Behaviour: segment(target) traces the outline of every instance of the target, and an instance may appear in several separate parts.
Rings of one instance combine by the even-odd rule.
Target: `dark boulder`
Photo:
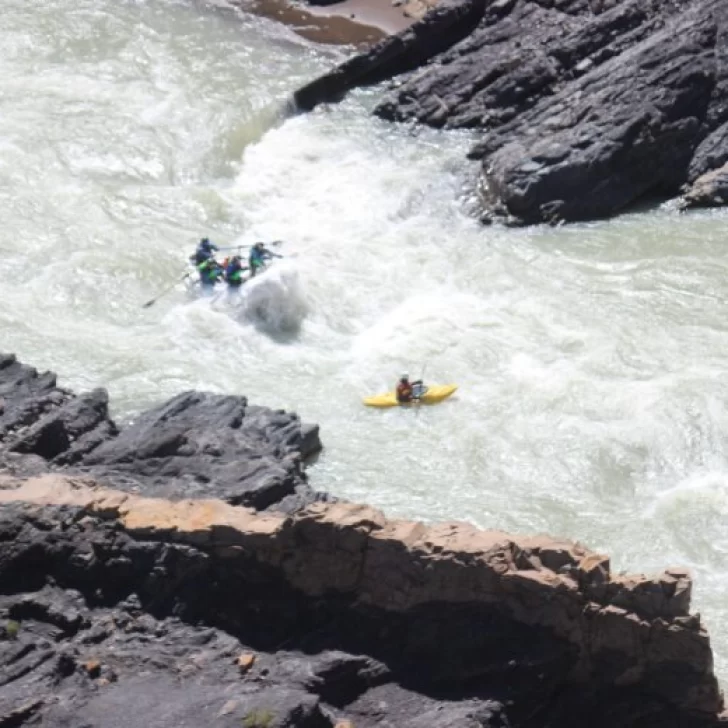
[[[677,37],[673,26],[654,35],[631,51],[629,65],[620,55],[517,118],[511,124],[512,131],[495,130],[480,143],[478,152],[488,158],[484,182],[509,214],[529,223],[545,220],[572,220],[597,217],[623,208],[650,193],[676,193],[685,179],[692,154],[700,135],[714,81],[712,72],[715,29],[711,23],[697,17],[694,25],[684,24]]]

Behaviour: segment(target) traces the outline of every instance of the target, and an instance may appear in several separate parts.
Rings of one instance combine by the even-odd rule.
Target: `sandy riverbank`
[[[391,0],[346,0],[323,6],[314,6],[287,0],[238,0],[234,3],[244,10],[276,19],[292,27],[296,32],[313,41],[329,44],[354,45],[360,47],[370,46],[382,39],[405,29],[424,13],[425,6],[422,0],[413,0],[398,6],[393,5]]]

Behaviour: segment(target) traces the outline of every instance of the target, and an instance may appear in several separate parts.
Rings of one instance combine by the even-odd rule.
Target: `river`
[[[711,633],[720,678],[728,678],[728,409],[728,353],[726,212],[678,214],[667,206],[593,224],[513,230],[481,226],[469,215],[476,169],[462,162],[470,137],[385,124],[369,114],[381,90],[358,91],[340,105],[285,118],[279,114],[292,90],[345,56],[345,49],[314,45],[271,21],[185,0],[4,0],[0,64],[0,202],[4,212],[0,243],[0,349],[60,374],[61,384],[78,390],[105,386],[119,421],[188,387],[246,395],[255,403],[295,410],[307,421],[320,422],[325,451],[309,475],[314,487],[382,507],[388,514],[432,520],[461,519],[486,527],[560,535],[610,553],[615,570],[652,572],[669,565],[687,565],[696,575],[694,602]],[[141,305],[183,276],[187,257],[202,234],[223,245],[282,238],[285,256],[264,301],[300,326],[271,328],[220,301],[195,299],[182,284],[147,309]],[[384,411],[364,409],[360,397],[391,388],[403,370],[432,382],[458,382],[458,395],[439,407]]]

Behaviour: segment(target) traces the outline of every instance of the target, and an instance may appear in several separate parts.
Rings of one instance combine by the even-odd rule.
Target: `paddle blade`
[[[148,308],[152,306],[156,301],[156,299],[153,299],[143,304],[143,308]]]

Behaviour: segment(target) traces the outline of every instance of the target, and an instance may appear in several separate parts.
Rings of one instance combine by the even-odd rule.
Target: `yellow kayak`
[[[451,384],[446,385],[431,385],[427,387],[427,391],[418,399],[420,403],[429,404],[436,404],[444,400],[454,393],[457,389],[457,385]],[[397,401],[395,392],[388,392],[363,399],[363,403],[368,406],[383,408],[399,406],[404,405]],[[405,407],[414,403],[404,403]]]

